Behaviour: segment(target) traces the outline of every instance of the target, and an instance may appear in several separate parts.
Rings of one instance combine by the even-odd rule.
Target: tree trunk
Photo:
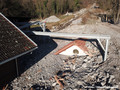
[[[120,10],[119,0],[114,0],[113,3],[113,14],[114,24],[118,24],[119,22]]]
[[[119,7],[117,17],[117,23],[119,23],[120,13],[120,4]]]

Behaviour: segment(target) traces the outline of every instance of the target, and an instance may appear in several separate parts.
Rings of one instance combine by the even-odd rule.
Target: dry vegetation
[[[52,23],[46,23],[46,25],[48,29],[52,29],[53,26],[58,26],[68,21],[73,18],[74,18],[74,15],[66,16],[63,15],[59,17],[60,19],[60,21]]]

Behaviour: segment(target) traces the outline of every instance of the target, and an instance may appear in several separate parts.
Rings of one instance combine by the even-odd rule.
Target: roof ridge
[[[23,55],[36,49],[37,48],[37,44],[33,41],[24,33],[15,25],[1,13],[0,14],[0,29],[1,27],[0,32],[1,32],[0,35],[0,45],[1,43],[0,47],[1,51],[0,52],[0,65],[1,65],[12,60],[17,58]]]
[[[85,47],[85,42],[87,41],[82,40],[78,39],[80,40],[75,40],[66,45],[60,49],[55,53],[53,54],[57,55],[63,51],[64,51],[70,47],[74,45],[78,46],[78,47],[84,51],[84,53],[88,54],[85,52],[88,52],[88,50],[86,46]]]

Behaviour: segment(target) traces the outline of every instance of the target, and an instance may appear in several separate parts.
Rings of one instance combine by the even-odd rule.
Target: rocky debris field
[[[29,55],[20,58],[19,62],[20,66],[20,71],[24,71],[19,77],[15,79],[10,83],[8,88],[10,89],[17,90],[65,90],[82,90],[86,89],[95,90],[119,90],[120,88],[120,36],[120,25],[115,25],[107,23],[105,23],[97,21],[95,23],[83,24],[78,24],[73,18],[73,21],[66,27],[56,32],[76,33],[85,34],[91,34],[110,35],[111,37],[109,44],[107,60],[103,62],[103,57],[100,49],[96,43],[96,41],[88,41],[86,42],[86,46],[90,49],[93,55],[94,56],[73,56],[69,57],[69,56],[58,55],[54,55],[54,53],[64,46],[68,44],[70,42],[74,40],[75,39],[66,38],[68,39],[62,38],[54,38],[38,36],[30,36],[38,45],[38,49]],[[105,40],[101,40],[101,41],[105,47]],[[79,23],[81,19],[76,18],[75,20],[79,19],[78,20]],[[82,12],[86,12],[86,8],[85,10],[81,11]]]
[[[24,72],[21,76],[17,78],[12,82],[11,83],[11,88],[19,90],[19,89],[23,89],[27,90],[30,89],[37,90],[35,89],[42,90],[57,90],[61,89],[68,90],[77,90],[81,88],[83,89],[92,88],[97,88],[105,90],[105,88],[108,88],[113,87],[118,88],[120,80],[119,77],[120,73],[120,69],[119,65],[120,65],[119,61],[119,57],[120,53],[116,47],[120,47],[114,42],[117,41],[119,37],[115,37],[120,33],[117,33],[114,29],[114,33],[116,32],[116,36],[113,35],[112,38],[114,38],[114,41],[111,41],[112,40],[111,38],[110,43],[108,54],[108,57],[106,61],[105,62],[101,62],[103,61],[102,56],[99,49],[98,48],[94,46],[95,45],[97,46],[96,42],[94,41],[92,45],[90,41],[86,41],[86,45],[89,49],[95,51],[91,54],[93,54],[93,56],[74,56],[70,57],[61,55],[54,55],[54,53],[65,45],[74,40],[61,40],[48,37],[47,36],[45,41],[40,38],[42,37],[32,36],[33,40],[36,40],[37,45],[38,43],[39,48],[30,55],[24,57],[24,63],[21,59],[20,63],[24,64],[26,68],[31,64],[32,66]],[[105,23],[103,26],[108,27]],[[87,27],[90,31],[90,26],[89,28]],[[46,52],[49,52],[47,55]],[[38,60],[37,64],[36,61],[36,60]],[[67,31],[67,27],[66,29],[66,33]],[[35,64],[33,66],[33,63],[35,63]],[[96,27],[96,26],[94,27],[95,29]],[[80,30],[81,32],[83,31],[81,30]],[[42,59],[39,58],[43,57],[42,58]],[[101,22],[100,25],[101,27]],[[108,30],[110,29],[105,29]],[[61,32],[63,31],[58,31]],[[44,54],[46,55],[41,55]],[[116,58],[115,56],[116,54]]]

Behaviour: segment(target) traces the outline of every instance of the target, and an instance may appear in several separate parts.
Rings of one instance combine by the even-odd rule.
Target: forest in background
[[[63,14],[67,12],[74,12],[80,10],[80,9],[88,6],[88,5],[96,2],[97,3],[101,6],[99,7],[105,10],[109,10],[112,9],[114,12],[115,13],[117,14],[119,10],[119,3],[118,3],[120,0],[0,0],[0,12],[4,14],[5,16],[14,17],[24,17],[39,18],[43,18],[47,17],[51,15],[58,15]]]
[[[7,16],[15,16],[20,17],[18,16],[23,17],[21,16],[26,17],[28,17],[29,16],[33,18],[43,18],[51,15],[55,15],[62,14],[68,12],[73,12],[79,10],[84,7],[87,7],[85,6],[89,4],[87,3],[91,3],[95,0],[0,0],[0,12],[1,12]]]

